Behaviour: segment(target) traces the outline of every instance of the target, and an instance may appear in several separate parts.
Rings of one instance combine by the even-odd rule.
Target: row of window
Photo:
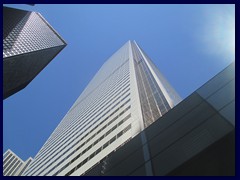
[[[9,161],[5,167],[4,170],[4,174],[3,172],[4,176],[6,175],[10,175],[11,173],[11,169],[15,168],[14,164],[15,166],[15,162],[16,164],[18,160],[19,162],[18,158],[17,158],[13,156],[11,159],[10,161],[9,159]]]
[[[62,128],[65,128],[61,125],[63,124],[62,121],[59,127],[56,132],[55,137],[59,134],[61,135],[57,137],[58,139],[56,139],[54,138],[55,143],[53,143],[53,139],[51,138],[44,146],[47,148],[42,148],[41,152],[37,154],[39,154],[39,155],[35,160],[33,164],[31,166],[28,171],[29,171],[35,167],[35,165],[39,166],[39,161],[36,161],[45,155],[47,153],[49,153],[49,148],[57,148],[56,147],[56,143],[62,142],[62,139],[67,137],[69,136],[66,136],[68,132],[62,133],[60,132]],[[113,89],[108,87],[110,92],[112,93],[118,95],[119,95],[119,87],[121,85],[129,83],[129,80],[126,79],[129,79],[129,73],[128,73],[126,68],[125,67],[126,71],[126,75],[119,74],[119,75],[122,79],[120,80],[124,83],[122,84],[121,84],[117,82],[113,79],[112,82],[117,84],[118,86],[116,89],[117,91],[114,93],[113,93]],[[97,114],[93,112],[89,113],[86,114],[90,115],[93,114],[93,115]],[[67,122],[66,120],[65,123],[67,127],[69,124],[68,120]],[[99,107],[99,103],[95,103],[93,104]],[[79,112],[79,109],[77,113],[81,115],[81,117],[83,113]],[[79,129],[80,125],[79,124],[77,128],[79,132]],[[109,99],[107,98],[104,99],[107,101],[109,101]],[[50,147],[46,147],[49,143],[50,145]],[[127,61],[125,62],[125,66],[129,64],[126,63]],[[105,102],[101,102],[105,104],[107,103]],[[68,119],[69,117],[69,113],[67,117]],[[80,122],[74,122],[77,124]],[[58,138],[62,137],[61,139]],[[124,90],[123,88],[122,92]],[[106,94],[106,92],[103,93]],[[108,97],[110,96],[108,95],[107,95]],[[70,125],[73,126],[73,124]],[[121,77],[124,76],[126,77]],[[43,162],[42,159],[41,161]],[[72,118],[71,116],[70,118]],[[81,125],[83,125],[82,123]],[[128,85],[129,87],[129,84]],[[92,109],[91,110],[92,112]],[[53,134],[54,136],[54,133]]]
[[[25,164],[24,168],[20,171],[18,175],[21,176],[30,163],[32,160],[33,159],[29,159],[27,163]]]
[[[52,139],[47,142],[44,146],[48,145],[46,144],[50,144],[52,145],[53,140],[55,139],[58,134],[60,134],[60,136],[58,138],[64,135],[62,133],[61,131],[64,129],[66,130],[68,127],[69,126],[74,126],[74,124],[78,124],[80,122],[78,121],[81,117],[81,119],[87,119],[84,121],[88,121],[86,120],[93,118],[94,115],[96,119],[96,113],[100,111],[98,110],[101,109],[100,113],[101,112],[103,112],[102,107],[103,105],[108,107],[112,104],[108,105],[112,101],[118,96],[119,96],[119,93],[115,93],[117,95],[110,97],[112,96],[110,95],[113,94],[116,92],[123,92],[128,86],[129,88],[129,81],[125,82],[120,89],[113,89],[112,93],[109,95],[110,99],[105,97],[106,96],[102,97],[105,99],[103,100],[102,99],[103,98],[99,98],[99,102],[94,103],[93,108],[92,106],[91,112],[87,111],[86,113],[79,112],[79,111],[80,110],[76,109],[78,116],[72,117],[68,112],[68,119],[72,119],[73,120],[70,125],[69,121],[66,121],[63,125],[61,122],[61,127],[58,128],[53,135],[54,135],[54,139]],[[115,101],[119,99],[121,97],[117,97],[119,98],[115,100]],[[123,95],[125,93],[122,93],[122,97]],[[74,120],[75,118],[75,122]],[[83,123],[82,121],[81,123]]]
[[[97,108],[101,108],[101,104],[106,105],[105,101],[109,99],[108,97],[112,97],[115,94],[120,94],[117,92],[120,92],[122,87],[129,81],[129,74],[127,71],[123,73],[119,73],[121,72],[115,70],[114,73],[115,71],[114,77],[112,73],[109,78],[109,76],[98,85],[94,90],[88,89],[88,91],[87,95],[84,95],[84,91],[82,94],[74,104],[73,106],[69,111],[67,115],[67,118],[76,119],[76,114],[78,119],[80,117],[82,118],[87,115],[91,115]],[[62,125],[69,124],[69,122],[67,121],[62,121],[59,127],[61,129]],[[71,113],[75,108],[77,105],[78,107],[75,114],[75,112]],[[82,108],[79,108],[79,104],[79,103],[84,104],[84,106],[80,106]],[[91,84],[95,82],[91,82],[90,84]],[[88,98],[87,99],[87,100],[84,99]]]
[[[80,124],[78,121],[73,124],[71,128],[67,131],[66,129],[65,132],[61,134],[62,135],[58,137],[58,142],[56,139],[54,144],[53,141],[51,145],[49,148],[47,148],[45,148],[44,151],[42,151],[41,155],[40,155],[36,158],[34,163],[32,165],[31,163],[31,168],[34,167],[32,166],[38,162],[36,160],[43,156],[45,155],[43,154],[50,153],[53,149],[49,152],[49,149],[50,147],[54,148],[58,145],[64,141],[64,137],[65,139],[68,138],[69,140],[69,136],[66,136],[69,132],[70,131],[76,132],[74,129],[76,129],[79,131],[76,131],[79,132],[80,125],[81,126],[85,125],[83,124],[89,121],[89,119],[90,117],[91,119],[94,114],[96,116],[94,117],[93,118],[95,118],[100,114],[103,112],[113,104],[112,102],[111,104],[106,107],[106,108],[101,111],[96,115],[97,114],[92,113],[92,116],[91,116],[87,119],[83,121]],[[129,86],[129,84],[128,83],[126,87],[123,87],[122,92],[123,90],[124,91],[124,92],[120,95],[118,93],[119,97],[116,99],[115,100],[115,102],[120,98],[126,93],[130,90],[129,89],[127,90],[125,89],[128,88]],[[111,102],[116,96],[115,96],[107,102],[107,104]],[[125,97],[120,101],[123,101]],[[78,125],[74,127],[75,124],[77,124]],[[99,120],[98,118],[97,122]],[[126,90],[126,91],[125,91],[124,90]]]
[[[85,131],[84,131],[75,138],[73,138],[71,137],[74,136],[85,127],[80,128],[79,126],[81,126],[82,123],[81,123],[77,126],[75,127],[76,131],[74,129],[71,131],[75,133],[70,136],[65,136],[67,135],[61,137],[65,138],[65,140],[64,141],[60,139],[60,140],[55,142],[57,142],[57,145],[53,144],[52,145],[53,149],[49,151],[48,152],[47,156],[45,156],[42,160],[41,158],[42,163],[39,164],[39,161],[38,163],[38,168],[39,166],[38,170],[40,168],[40,164],[42,164],[44,161],[46,159],[55,152],[54,149],[56,149],[58,145],[62,144],[64,144],[64,142],[67,142],[72,138],[72,141],[71,140],[68,144],[70,143],[75,139],[81,136]],[[123,98],[110,109],[106,112],[106,114],[116,107],[121,102],[125,100],[130,94],[128,94]],[[117,110],[116,110],[104,120],[102,121],[104,121],[112,116]],[[89,124],[89,128],[94,125],[96,124],[93,121],[92,124]],[[97,122],[104,116],[102,116],[98,118],[95,122]],[[124,95],[125,93],[129,91],[129,89],[127,90],[122,94]],[[120,95],[117,100],[121,97]],[[86,137],[89,133],[84,136]],[[31,168],[32,170],[33,166],[33,164]],[[86,120],[83,123],[88,121]],[[106,109],[107,109],[106,107],[103,111]],[[109,107],[111,105],[110,103]],[[65,134],[67,134],[66,132]],[[35,171],[37,171],[36,169]]]
[[[54,174],[54,176],[58,174],[63,170],[73,163],[74,162],[80,157],[82,156],[93,147],[103,139],[106,137],[113,131],[122,124],[128,120],[131,116],[131,114],[130,114],[128,115],[124,118],[124,119],[119,122],[104,134],[96,140],[81,152],[75,157],[67,164],[63,166],[59,171],[58,169],[58,172]],[[119,132],[117,136],[116,137],[116,138],[120,137],[123,133],[123,131]],[[110,140],[102,146],[104,150],[105,146],[109,143],[108,142],[111,142],[111,140]],[[96,150],[95,152],[97,152],[97,153],[93,153],[89,156],[94,156],[98,153]],[[81,144],[75,151],[75,152],[81,148],[82,146]],[[53,169],[52,169],[45,174],[46,175],[51,172],[52,172]],[[70,154],[65,158],[69,158],[73,153],[70,153],[72,154]],[[91,139],[97,135],[97,133],[91,138]],[[89,142],[90,139],[86,141],[87,142]],[[58,164],[54,167],[56,167],[60,164]],[[102,131],[104,128],[101,129],[101,130]],[[111,123],[114,122],[113,120]]]
[[[13,162],[11,161],[15,158],[14,157],[11,153],[4,161],[3,166],[4,164],[3,169],[4,169],[8,166],[10,162]]]
[[[79,140],[76,142],[70,147],[66,150],[64,151],[66,152],[68,151],[78,143],[83,140],[83,139],[87,137],[87,135],[97,128],[98,127],[103,123],[107,121],[109,119],[116,113],[118,113],[116,112],[131,100],[129,99],[124,103],[117,109],[102,121],[97,125],[95,124],[97,123],[92,123],[88,128],[88,130],[91,126],[96,125],[96,127],[89,132]],[[81,131],[83,132],[77,135],[80,130],[79,131],[75,131],[75,134],[74,132],[73,136],[76,135],[78,136],[75,137],[75,138],[67,136],[68,138],[66,142],[69,140],[72,140],[70,141],[59,149],[58,150],[58,154],[66,147],[70,146],[68,145],[70,144],[76,139],[80,137],[84,132],[85,134],[85,131]],[[49,152],[47,156],[42,160],[42,163],[38,164],[38,168],[30,173],[33,174],[36,172],[45,165],[44,163],[41,167],[40,165],[54,153],[56,154],[57,153],[56,151],[52,151],[51,153]],[[120,101],[119,102],[123,101],[125,99],[129,96],[129,94],[127,95]],[[117,117],[119,117],[120,114],[116,116]],[[57,158],[56,156],[53,158]],[[125,111],[126,110],[122,111],[125,112]],[[62,154],[64,154],[63,152]]]
[[[100,100],[102,100],[102,98],[99,98],[99,101],[99,102],[94,103],[94,105],[91,110],[93,112],[89,112],[83,113],[79,112],[79,109],[77,112],[79,115],[78,117],[71,117],[69,113],[67,119],[71,118],[72,119],[73,119],[72,123],[70,125],[69,121],[66,121],[66,123],[61,123],[61,124],[54,132],[51,136],[53,137],[44,145],[45,147],[49,144],[51,144],[52,147],[53,145],[53,141],[57,142],[56,141],[56,138],[60,139],[59,138],[64,136],[67,132],[66,130],[68,126],[69,126],[73,127],[74,125],[79,123],[78,119],[82,116],[81,119],[86,119],[86,121],[94,116],[95,116],[96,112],[98,112],[102,105],[106,105],[105,106],[109,103],[120,94],[116,93],[115,94],[117,95],[111,98],[112,99],[105,98],[105,100],[101,101]],[[122,85],[121,89],[112,89],[112,90],[111,94],[115,92],[118,91],[124,91],[129,85],[129,81],[128,81]],[[42,153],[48,149],[49,148],[45,148],[43,151],[43,148],[40,152]],[[63,128],[64,130],[65,128],[65,132],[63,133],[61,132]],[[125,88],[124,86],[127,84],[127,85]],[[60,134],[60,136],[56,136],[59,134]],[[115,87],[118,88],[118,87],[119,86]],[[102,109],[101,113],[103,111]],[[80,124],[78,125],[79,127],[80,125]],[[38,156],[37,160],[39,158]],[[82,124],[83,122],[80,123]],[[109,96],[111,96],[110,94]],[[75,122],[74,120],[75,118]]]
[[[116,151],[126,144],[131,140],[132,140],[132,137],[130,137],[125,140],[124,141],[124,142],[119,145],[116,149],[108,154],[109,155],[104,156],[104,158],[97,162],[91,167],[89,168],[83,173],[80,175],[83,176],[85,175],[90,171],[96,166],[100,163],[105,163],[108,158],[109,157],[113,154],[112,153],[116,152]],[[105,170],[105,169],[103,168],[101,172],[103,175]]]
[[[78,104],[82,102],[91,95],[91,96],[96,97],[99,99],[99,93],[102,92],[103,92],[103,96],[107,97],[108,92],[111,92],[115,87],[119,87],[121,84],[121,83],[126,81],[125,79],[129,77],[128,60],[128,58],[121,66],[116,69],[108,76],[103,80],[101,80],[101,84],[100,82],[92,91],[88,90],[89,91],[82,99],[82,93],[81,95],[73,106],[70,111],[75,108]],[[124,71],[125,72],[121,73],[118,71],[122,69],[124,69]],[[86,106],[88,109],[89,105],[92,107],[92,103],[91,103]],[[88,87],[94,82],[91,81]],[[118,82],[119,78],[121,80]],[[110,85],[109,82],[106,81],[110,81]],[[82,114],[82,113],[83,112],[79,113]],[[102,87],[102,91],[101,89]],[[125,66],[127,67],[124,67]]]
[[[89,111],[93,111],[95,109],[100,107],[100,104],[105,104],[104,101],[108,98],[106,97],[111,97],[117,93],[115,92],[121,91],[122,87],[127,83],[125,82],[129,82],[129,73],[120,74],[122,75],[119,77],[115,77],[117,76],[116,72],[115,74],[109,77],[101,83],[97,87],[82,98],[80,97],[78,101],[74,105],[71,109],[70,111],[71,111],[77,106],[81,103],[85,106],[81,108],[76,115],[83,117],[84,116],[89,114]]]
[[[131,129],[131,124],[129,124],[129,125],[115,136],[112,138],[102,146],[99,148],[89,156],[86,158],[80,163],[67,173],[66,172],[65,176],[69,176],[70,175],[81,167],[85,164],[90,160],[104,149],[107,147],[117,139],[120,137],[129,130]],[[56,175],[58,174],[53,174]]]
[[[16,175],[15,174],[19,168],[20,168],[23,163],[20,161],[18,161],[16,165],[16,168],[12,174],[12,175]]]
[[[9,154],[10,152],[9,151],[4,156],[5,159],[3,160],[3,164],[5,164],[12,155],[12,154]],[[9,155],[8,155],[9,154]]]
[[[45,172],[44,176],[51,172],[57,167],[70,157],[73,154],[81,148],[86,144],[92,139],[95,137],[108,126],[110,125],[125,112],[129,109],[130,109],[130,106],[123,111],[117,116],[110,121],[104,126],[90,137],[81,144],[73,151],[67,156],[62,160],[46,173]],[[61,154],[65,154],[66,153],[75,146],[82,141],[83,141],[84,138],[86,138],[86,136],[82,138],[77,142],[76,142],[71,146],[69,146],[67,150],[66,148],[65,151]],[[37,174],[39,175],[46,169],[51,166],[54,162],[58,160],[60,156],[56,158],[56,160],[52,162],[40,172]],[[102,121],[100,124],[90,131],[92,132],[104,122],[106,121]],[[123,119],[122,122],[125,122],[128,118],[129,120],[130,116]],[[102,139],[103,139],[104,135],[101,139],[96,141],[92,144],[94,145]],[[85,149],[82,153],[82,154],[86,152],[89,149],[90,145],[89,147]],[[108,134],[110,133],[109,131]]]

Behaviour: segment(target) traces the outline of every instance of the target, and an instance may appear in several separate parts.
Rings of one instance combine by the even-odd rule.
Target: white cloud
[[[200,31],[200,36],[197,37],[199,37],[204,48],[203,47],[204,52],[208,53],[215,56],[221,57],[225,60],[227,61],[231,61],[235,60],[235,5],[208,5],[204,10],[205,19],[206,21],[204,25]]]

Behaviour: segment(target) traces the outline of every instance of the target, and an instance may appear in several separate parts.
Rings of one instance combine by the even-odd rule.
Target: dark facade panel
[[[132,176],[146,176],[147,175],[146,171],[145,164],[144,164],[138,168],[133,172],[128,175]]]
[[[192,129],[196,127],[204,121],[206,121],[209,117],[215,113],[213,109],[206,104],[207,103],[202,102],[201,104],[194,109],[189,113],[179,119],[174,123],[162,131],[159,131],[159,133],[156,137],[149,141],[150,151],[152,156],[154,156],[158,153],[162,151],[174,143],[179,140],[192,130]]]
[[[145,129],[146,135],[148,139],[149,140],[156,136],[162,131],[168,127],[172,124],[176,122],[179,118],[181,118],[190,112],[200,104],[203,100],[197,93],[194,93],[188,97],[177,106],[176,106],[168,112],[171,112],[166,114],[162,117],[162,118],[155,122],[154,125],[150,125],[149,127]]]
[[[6,98],[26,87],[37,75],[50,61],[48,61],[52,59],[64,48],[60,46],[61,47],[54,47],[50,49],[46,49],[30,53],[24,54],[19,55],[7,58],[4,59],[3,64],[3,94],[4,98]]]
[[[107,170],[111,170],[111,168],[113,168],[119,165],[119,163],[125,159],[127,159],[137,152],[142,146],[141,142],[141,138],[142,137],[138,136],[130,141],[132,142],[130,143],[128,143],[121,147],[120,149],[115,152],[110,154],[108,160],[107,159],[108,165],[109,165]]]
[[[103,173],[103,164],[104,163],[100,162],[86,172],[84,175],[85,176],[101,176]]]
[[[222,88],[222,87],[228,83],[232,80],[235,79],[235,62],[233,62],[226,68],[211,79],[207,82],[195,92],[199,93],[203,98],[207,98],[217,90]]]
[[[219,110],[223,108],[223,107],[231,102],[235,99],[235,80],[231,80],[230,82],[225,85],[208,98],[207,97],[207,102],[209,102],[215,109]],[[228,94],[227,96],[225,95]]]
[[[180,139],[169,146],[152,159],[155,175],[165,175],[171,172],[171,171],[198,154],[209,146],[217,141],[226,135],[235,129],[226,122],[220,115],[216,114],[216,115],[212,117],[197,127],[192,129],[192,130]]]
[[[128,175],[136,169],[140,167],[140,166],[145,164],[144,158],[143,156],[143,152],[142,148],[140,148],[132,154],[126,159],[117,162],[119,163],[114,167],[112,168],[104,174],[102,175],[113,176],[124,176]],[[111,166],[111,163],[107,164],[110,166]],[[130,167],[132,168],[129,168]]]
[[[200,153],[181,165],[166,175],[171,176],[187,176],[185,175],[194,176],[231,176],[235,174],[235,130],[234,130],[218,141],[214,143]]]
[[[233,101],[232,102],[228,104],[219,111],[220,114],[224,117],[234,126],[235,126],[235,100]]]

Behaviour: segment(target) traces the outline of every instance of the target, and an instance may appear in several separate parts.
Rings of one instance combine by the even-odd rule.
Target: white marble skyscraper
[[[61,176],[69,176],[82,175],[110,153],[120,147],[156,120],[181,101],[181,99],[171,86],[147,56],[134,41],[129,41],[109,58],[103,65],[70,109],[40,150],[24,174],[30,176],[50,176],[54,175]]]

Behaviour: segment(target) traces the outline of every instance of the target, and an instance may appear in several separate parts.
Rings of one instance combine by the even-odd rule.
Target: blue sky
[[[188,4],[177,5],[65,5],[36,4],[35,6],[21,5],[7,5],[5,6],[40,12],[51,25],[52,25],[68,44],[66,48],[24,89],[3,101],[3,153],[8,149],[12,150],[24,160],[30,156],[34,157],[75,101],[104,62],[125,43],[129,40],[135,40],[148,55],[183,99],[189,95],[232,62],[235,61],[235,5],[217,4],[209,5],[186,5]]]

